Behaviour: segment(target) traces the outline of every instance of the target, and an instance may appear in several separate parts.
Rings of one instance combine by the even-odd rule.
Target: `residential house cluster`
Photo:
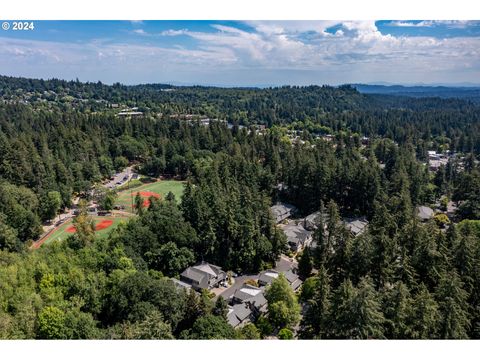
[[[276,221],[278,226],[285,234],[287,238],[287,242],[292,252],[297,253],[306,247],[315,247],[316,245],[313,240],[313,233],[318,226],[320,221],[320,211],[315,212],[302,219],[290,220],[290,218],[296,213],[296,208],[292,205],[282,203],[278,203],[271,207],[271,211]],[[368,225],[368,220],[364,217],[355,217],[351,218],[344,218],[342,221],[344,225],[350,232],[355,237],[364,233]],[[328,214],[323,213],[323,222],[324,230],[327,230]]]
[[[240,327],[253,321],[263,314],[267,313],[267,301],[264,295],[266,287],[272,283],[281,274],[277,271],[272,269],[263,271],[258,275],[257,286],[251,284],[245,283],[233,293],[233,295],[228,299],[229,303],[227,318],[228,322],[235,328]],[[189,267],[180,274],[180,279],[170,279],[179,288],[200,291],[204,289],[209,290],[216,287],[227,286],[227,274],[219,267],[206,262],[202,262],[194,266]],[[293,269],[283,272],[286,279],[294,291],[298,291],[303,283]]]
[[[274,270],[265,270],[260,273],[257,281],[259,286],[244,283],[241,288],[237,289],[230,299],[229,311],[227,315],[227,322],[235,328],[243,326],[254,321],[261,315],[267,313],[268,309],[268,302],[264,295],[266,287],[272,283],[281,274]],[[299,291],[302,282],[294,271],[291,269],[283,273],[286,279],[294,291]]]

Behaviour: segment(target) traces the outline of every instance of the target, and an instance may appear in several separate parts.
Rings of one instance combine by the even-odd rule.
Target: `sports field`
[[[119,192],[117,198],[116,205],[122,205],[125,207],[125,211],[132,212],[132,200],[135,201],[135,197],[139,192],[144,200],[144,206],[148,208],[148,200],[150,196],[157,198],[164,198],[168,192],[172,192],[175,196],[177,202],[179,203],[184,190],[184,182],[172,180],[162,180],[155,182],[146,184],[129,189],[124,190]]]
[[[97,216],[91,216],[95,222],[96,230],[96,234],[97,238],[101,238],[105,237],[124,220],[125,223],[128,219],[128,217]],[[61,241],[74,234],[75,230],[72,219],[69,220],[56,229],[42,241],[42,244],[47,244],[52,242],[56,240]]]

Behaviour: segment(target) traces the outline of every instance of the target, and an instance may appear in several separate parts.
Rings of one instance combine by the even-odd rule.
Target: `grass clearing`
[[[144,200],[148,200],[149,196],[153,196],[159,198],[164,198],[171,191],[175,196],[177,203],[180,203],[181,196],[183,195],[184,187],[185,182],[173,180],[161,180],[155,182],[144,184],[140,186],[136,186],[130,189],[123,190],[118,192],[117,200],[115,205],[121,205],[125,207],[125,211],[132,212],[132,198],[134,202],[137,192],[141,195]]]
[[[110,232],[118,226],[122,221],[127,222],[129,218],[127,217],[100,216],[92,216],[93,220],[95,221],[95,225],[97,229],[95,233],[97,238],[104,238],[108,236]],[[67,221],[50,234],[44,242],[45,245],[54,241],[62,241],[71,236],[76,232],[72,230],[74,225],[72,219],[70,219]]]

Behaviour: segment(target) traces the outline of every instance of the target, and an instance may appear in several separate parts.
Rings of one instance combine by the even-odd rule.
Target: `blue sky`
[[[388,82],[399,84],[443,84],[480,83],[480,21],[433,21],[429,20],[329,21],[88,21],[35,21],[35,31],[0,31],[0,74],[41,78],[79,79],[85,81],[119,82],[133,84],[151,82],[232,86],[296,85]]]

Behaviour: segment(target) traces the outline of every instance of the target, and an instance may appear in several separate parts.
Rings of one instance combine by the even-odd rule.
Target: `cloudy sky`
[[[480,84],[480,21],[392,21],[328,21],[134,21],[36,21],[34,31],[0,30],[0,74],[41,78],[79,79],[85,81],[119,82],[132,84],[152,82],[233,86],[256,86],[360,83],[433,84]]]

